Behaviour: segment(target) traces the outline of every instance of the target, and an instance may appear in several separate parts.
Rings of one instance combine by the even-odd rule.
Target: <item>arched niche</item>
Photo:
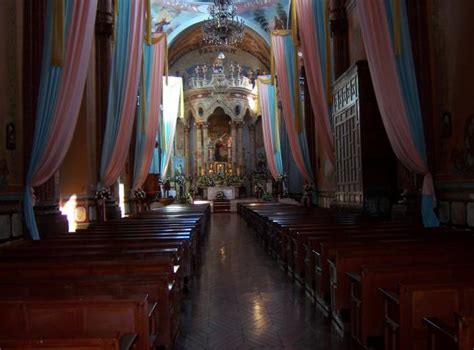
[[[220,107],[216,107],[213,112],[207,119],[208,127],[208,138],[209,148],[213,154],[211,158],[216,161],[221,162],[230,162],[230,156],[228,152],[229,139],[231,139],[231,127],[230,123],[233,119]]]
[[[235,116],[234,111],[230,107],[223,103],[219,101],[215,101],[207,110],[207,114],[205,118],[204,118],[209,124],[209,119],[217,114],[221,113],[221,112],[226,115],[231,119],[229,120],[233,120],[237,119]]]

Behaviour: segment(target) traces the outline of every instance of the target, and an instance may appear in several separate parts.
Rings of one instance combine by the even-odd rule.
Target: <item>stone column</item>
[[[334,56],[334,71],[336,79],[343,73],[344,73],[349,66],[349,53],[348,30],[348,22],[344,2],[340,0],[330,0],[330,27]]]
[[[208,123],[203,123],[202,125],[203,139],[203,169],[204,169],[206,174],[207,174],[208,168],[209,155],[208,146]]]
[[[249,133],[250,153],[250,163],[251,169],[249,170],[253,171],[256,170],[256,144],[255,125],[251,124],[247,127],[249,127]]]
[[[203,167],[202,158],[202,136],[201,129],[202,125],[201,123],[197,123],[195,124],[196,128],[196,135],[197,145],[196,149],[197,153],[196,155],[197,163],[197,167],[196,172],[199,177],[202,173],[202,165]]]
[[[192,174],[191,169],[191,152],[190,131],[190,127],[185,125],[184,130],[184,135],[185,133],[184,140],[184,149],[185,157],[184,172],[186,177],[188,177]]]
[[[238,145],[237,143],[238,151],[238,166],[241,176],[242,174],[244,165],[243,162],[244,155],[243,134],[243,128],[244,124],[241,122],[239,122],[238,125]]]
[[[236,152],[237,150],[237,131],[236,129],[237,123],[233,121],[231,123],[230,121],[231,127],[232,149],[231,160],[233,168],[233,171],[235,171],[235,165],[237,162]]]
[[[23,101],[19,100],[23,105],[23,138],[17,139],[23,141],[23,156],[25,175],[30,161],[38,97],[41,75],[41,66],[36,63],[41,61],[44,41],[43,32],[37,28],[42,28],[45,22],[47,5],[47,1],[24,1],[24,13],[23,24],[24,28],[23,45],[23,68],[22,85]],[[59,172],[56,172],[47,182],[40,186],[35,188],[35,194],[36,198],[34,210],[40,237],[44,238],[49,234],[67,233],[68,229],[68,224],[67,217],[61,214],[59,207]],[[15,42],[12,42],[11,50],[15,50]],[[18,157],[18,161],[21,161],[20,154],[15,153]],[[13,81],[7,83],[15,86]],[[11,31],[15,36],[15,30]],[[14,2],[11,6],[15,7]]]

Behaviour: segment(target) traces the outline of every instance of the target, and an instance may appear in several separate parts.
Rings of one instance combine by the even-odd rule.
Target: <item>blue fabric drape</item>
[[[314,182],[314,176],[312,172],[311,164],[309,155],[309,151],[305,129],[303,106],[301,102],[301,96],[297,96],[300,90],[299,87],[299,78],[297,68],[297,61],[296,63],[297,55],[292,36],[288,35],[284,36],[285,52],[286,67],[289,81],[291,98],[293,102],[292,104],[294,111],[293,115],[295,118],[299,118],[300,130],[296,130],[299,133],[298,138],[299,144],[302,154],[305,167],[307,172]]]
[[[161,152],[159,148],[155,148],[153,154],[149,172],[153,174],[159,174],[160,172],[161,165],[160,164],[161,156]],[[156,140],[156,143],[159,144],[158,140]]]
[[[327,79],[330,79],[331,75],[331,72],[327,72],[327,50],[326,43],[327,31],[325,20],[326,22],[326,8],[325,6],[326,0],[315,0],[312,2],[313,6],[314,17],[316,21],[316,25],[318,44],[318,51],[320,59],[321,66],[321,70],[323,77],[323,81],[327,87]]]
[[[399,37],[400,49],[395,56],[398,74],[405,107],[412,137],[418,151],[423,160],[427,163],[426,147],[421,109],[412,50],[410,32],[406,4],[404,0],[395,1],[391,0],[385,0],[385,5],[389,27],[391,32],[393,41],[392,43],[395,51],[395,34]],[[433,210],[435,204],[431,195],[422,195],[422,216],[425,227],[435,227],[439,226],[439,221]],[[400,23],[396,23],[395,11],[399,11],[398,19]],[[400,6],[398,9],[394,6]],[[395,33],[396,29],[399,33]]]
[[[120,123],[120,118],[123,106],[126,75],[126,71],[128,64],[129,38],[131,17],[131,1],[127,0],[117,0],[116,5],[118,8],[118,15],[116,21],[115,45],[113,54],[111,70],[111,75],[109,83],[109,88],[108,105],[106,121],[106,128],[104,136],[101,160],[101,178],[103,178],[112,154],[117,138],[118,130]]]
[[[279,174],[284,174],[281,148],[280,133],[280,122],[277,109],[276,92],[276,87],[272,84],[268,84],[268,94],[270,110],[270,118],[269,122],[271,130],[271,137],[274,153],[275,164]]]
[[[136,128],[136,143],[134,161],[134,177],[138,176],[144,159],[145,146],[146,140],[145,128],[148,124],[150,100],[151,82],[151,76],[152,62],[154,49],[153,45],[144,44],[143,53],[143,63],[141,76],[139,108],[137,108],[138,118]]]
[[[24,214],[26,226],[33,240],[40,239],[33,206],[32,192],[28,185],[37,169],[50,135],[50,130],[53,120],[54,114],[63,68],[59,66],[52,65],[51,60],[53,41],[53,1],[49,0],[47,4],[47,11],[44,32],[44,44],[42,58],[42,63],[38,102],[36,113],[35,129],[33,139],[31,155],[26,178],[26,185],[24,191]],[[65,12],[65,25],[64,29],[65,33],[64,37],[67,38],[68,26],[71,22],[72,8],[70,0],[66,0],[64,8]]]

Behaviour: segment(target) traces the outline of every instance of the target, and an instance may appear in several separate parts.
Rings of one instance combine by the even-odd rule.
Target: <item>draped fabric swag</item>
[[[275,65],[275,70],[278,80],[278,88],[280,95],[287,134],[292,154],[296,164],[304,180],[308,182],[313,182],[313,178],[304,124],[304,117],[302,112],[299,89],[299,82],[297,57],[291,31],[273,31],[271,40]]]
[[[322,150],[334,168],[335,164],[334,145],[332,132],[330,124],[331,88],[330,49],[329,44],[328,1],[324,0],[296,0],[296,7],[301,48],[303,56],[306,74],[306,82],[309,87],[311,105],[314,112],[317,138]]]
[[[167,173],[173,149],[177,118],[184,118],[184,103],[183,82],[181,77],[169,77],[163,79],[163,111],[162,116],[160,119],[159,142],[161,151],[160,168],[160,174],[164,177]]]
[[[406,1],[380,0],[359,1],[357,6],[359,13],[363,38],[367,54],[369,66],[379,107],[387,134],[393,149],[399,160],[409,169],[424,176],[422,195],[422,212],[423,222],[426,227],[434,227],[439,226],[439,221],[433,210],[436,203],[433,181],[427,162],[421,110],[419,100],[407,16]]]
[[[34,212],[33,187],[41,185],[50,179],[58,170],[68,150],[72,140],[81,104],[93,39],[95,18],[97,9],[97,0],[81,1],[66,0],[60,7],[54,0],[49,0],[47,4],[47,14],[44,31],[44,44],[38,102],[31,155],[26,178],[24,198],[24,213],[26,226],[33,240],[40,239]]]
[[[145,0],[117,0],[116,5],[118,9],[116,24],[115,43],[111,71],[111,77],[109,87],[108,106],[105,133],[101,161],[101,186],[107,187],[113,184],[118,178],[125,164],[130,143],[136,108],[136,103],[143,51],[145,12]]]
[[[276,181],[279,175],[283,174],[283,167],[280,140],[280,130],[276,100],[276,88],[271,82],[271,76],[260,76],[257,81],[259,106],[262,116],[262,124],[264,144],[268,167],[273,177]]]
[[[166,41],[167,39],[165,34],[160,34],[155,43],[145,43],[143,51],[143,63],[140,88],[140,107],[138,112],[138,116],[136,134],[136,142],[134,162],[134,178],[132,191],[140,188],[146,180],[155,148],[157,134],[160,115],[160,109],[162,93],[162,81],[165,63],[166,49],[167,51]]]

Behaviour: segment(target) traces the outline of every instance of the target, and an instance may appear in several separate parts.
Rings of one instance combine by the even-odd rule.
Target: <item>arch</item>
[[[204,47],[202,41],[202,26],[203,20],[194,24],[181,29],[179,34],[175,34],[172,40],[168,40],[169,44],[169,66],[171,67],[183,56],[192,51],[200,49]],[[250,27],[246,25],[244,40],[238,47],[238,49],[245,51],[260,60],[265,67],[270,68],[270,48],[269,37],[264,36]]]
[[[227,115],[233,120],[237,119],[232,109],[228,106],[220,101],[216,101],[210,106],[209,106],[205,114],[205,118],[202,118],[206,121],[208,121],[209,117],[215,113],[218,108],[222,109],[226,115]]]

